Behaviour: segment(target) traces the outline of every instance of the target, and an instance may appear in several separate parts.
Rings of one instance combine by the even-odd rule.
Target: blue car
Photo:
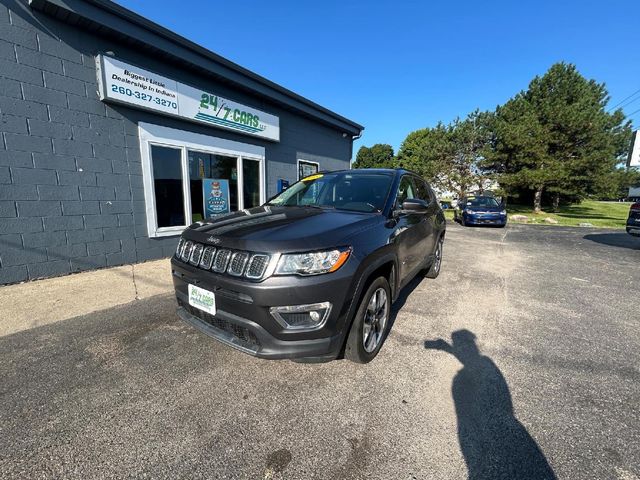
[[[462,226],[475,225],[492,225],[500,227],[505,227],[507,223],[507,213],[503,204],[499,203],[493,196],[468,196],[461,198],[454,212],[454,219],[460,222]]]

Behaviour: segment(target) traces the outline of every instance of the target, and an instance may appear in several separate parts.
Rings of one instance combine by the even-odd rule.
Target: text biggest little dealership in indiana
[[[360,135],[363,127],[235,64],[111,2],[103,0],[35,0],[0,4],[0,106],[2,143],[0,147],[0,284],[171,256],[179,233],[188,225],[212,213],[246,209],[261,204],[281,187],[317,170],[343,169],[349,167],[354,137]]]

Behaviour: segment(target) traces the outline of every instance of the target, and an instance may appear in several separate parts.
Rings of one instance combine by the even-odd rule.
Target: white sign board
[[[279,117],[221,97],[209,91],[198,89],[110,57],[99,55],[96,60],[100,98],[104,101],[111,101],[185,119],[279,142]]]
[[[629,154],[627,161],[627,167],[635,167],[640,166],[640,130],[636,130],[638,131],[633,132],[633,137],[631,146]]]

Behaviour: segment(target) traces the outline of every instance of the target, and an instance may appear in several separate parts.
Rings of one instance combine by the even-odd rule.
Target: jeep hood
[[[381,215],[311,207],[263,206],[219,216],[192,224],[184,233],[184,237],[195,241],[220,247],[253,251],[275,252],[308,251],[347,245],[348,238],[384,220]]]

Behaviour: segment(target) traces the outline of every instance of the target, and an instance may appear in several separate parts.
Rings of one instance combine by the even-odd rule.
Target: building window
[[[298,180],[302,179],[308,176],[319,172],[319,163],[305,160],[298,160]]]
[[[157,217],[157,225],[161,228],[180,226],[185,225],[182,165],[181,149],[155,145],[151,145],[151,159],[153,170],[153,186]]]
[[[265,202],[265,160],[263,147],[218,138],[149,124],[140,123],[139,130],[148,233],[150,237],[178,235],[190,224],[211,216],[211,201],[221,208],[220,213],[254,207]]]
[[[205,200],[203,192],[203,179],[226,179],[229,183],[229,202],[231,211],[238,211],[238,202],[237,193],[238,189],[237,176],[237,157],[193,151],[187,149],[188,155],[191,200],[192,206],[192,222],[202,220],[206,217],[205,210]],[[257,183],[254,187],[259,191],[259,186]]]

